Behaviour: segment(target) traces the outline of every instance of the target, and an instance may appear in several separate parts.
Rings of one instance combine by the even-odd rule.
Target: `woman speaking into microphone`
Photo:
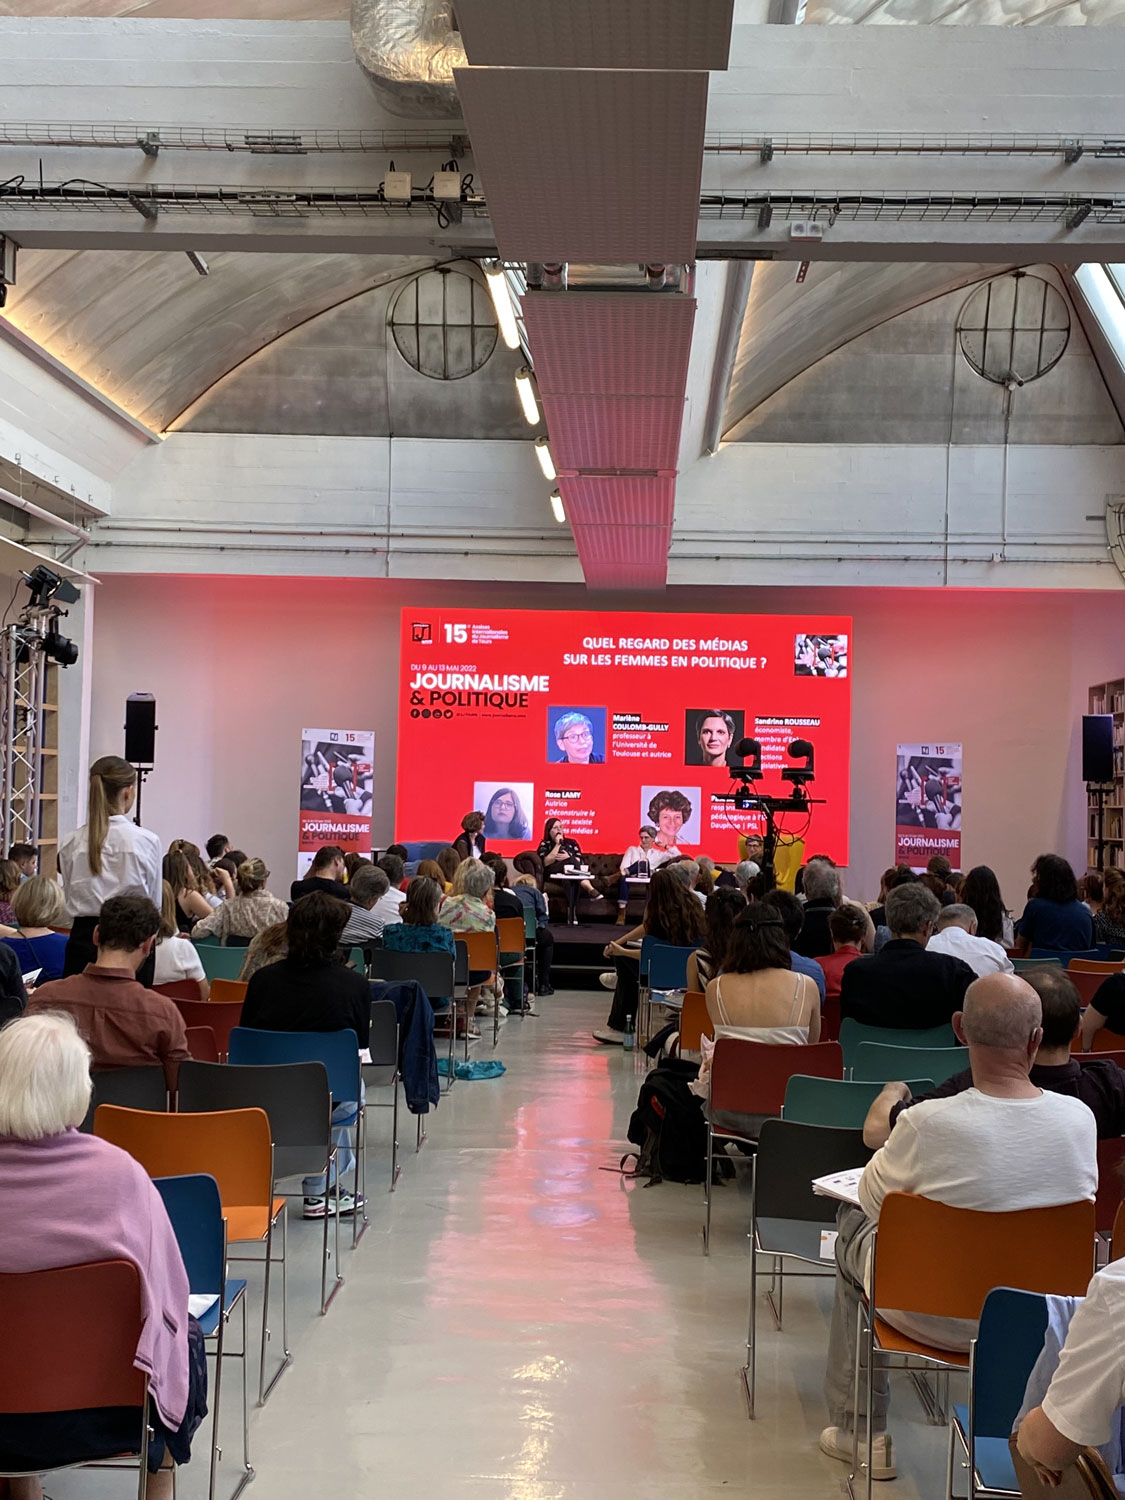
[[[90,767],[87,822],[72,833],[59,848],[58,861],[67,911],[72,923],[64,961],[63,977],[82,972],[97,957],[93,937],[102,905],[109,898],[139,887],[160,912],[162,891],[161,845],[157,835],[136,825],[128,817],[136,801],[136,769],[118,756],[103,756]],[[136,974],[141,983],[150,987],[154,978],[154,957],[150,954]]]

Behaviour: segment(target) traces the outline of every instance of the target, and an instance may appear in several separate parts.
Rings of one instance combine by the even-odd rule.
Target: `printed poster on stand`
[[[897,796],[894,863],[906,865],[917,872],[924,871],[930,859],[939,854],[946,856],[954,870],[961,869],[962,747],[960,743],[932,742],[897,745]]]
[[[373,785],[374,731],[307,728],[302,733],[298,860],[298,878],[306,874],[317,848],[334,843],[347,852],[369,855],[372,847],[371,820]]]

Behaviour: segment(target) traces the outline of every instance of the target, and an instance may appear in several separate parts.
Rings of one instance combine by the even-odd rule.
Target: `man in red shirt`
[[[28,1004],[28,1012],[59,1010],[70,1012],[90,1049],[92,1069],[163,1064],[170,1088],[175,1085],[179,1062],[190,1058],[183,1019],[173,1001],[138,983],[135,972],[152,951],[162,920],[153,903],[138,889],[111,898],[102,905],[93,938],[98,958],[81,973],[46,983],[35,991]]]

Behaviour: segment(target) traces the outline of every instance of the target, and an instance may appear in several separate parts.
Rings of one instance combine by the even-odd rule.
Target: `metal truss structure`
[[[5,851],[15,842],[39,843],[41,828],[44,732],[44,706],[46,701],[47,659],[42,649],[41,639],[34,626],[18,623],[7,626],[0,636],[0,681],[3,691],[0,728],[0,838]]]

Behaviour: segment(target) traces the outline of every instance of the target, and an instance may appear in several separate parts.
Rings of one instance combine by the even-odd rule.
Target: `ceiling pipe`
[[[727,399],[737,354],[755,263],[747,260],[732,262],[728,269],[728,281],[713,368],[704,443],[705,453],[713,455],[718,451],[722,438]]]
[[[0,487],[0,502],[24,512],[54,527],[62,530],[80,539],[84,546],[89,540],[89,533],[78,526]]]

